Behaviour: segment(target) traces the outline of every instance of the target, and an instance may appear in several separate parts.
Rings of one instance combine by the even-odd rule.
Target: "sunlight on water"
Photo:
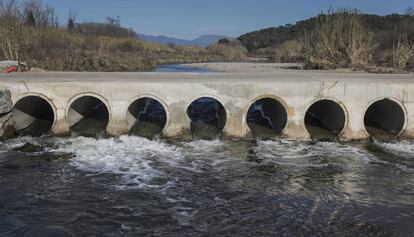
[[[22,137],[0,143],[0,183],[2,187],[0,201],[9,205],[3,210],[12,209],[18,219],[24,209],[42,206],[44,211],[58,209],[62,215],[70,215],[71,208],[64,207],[70,205],[80,213],[88,209],[88,214],[83,217],[93,227],[88,233],[92,235],[101,232],[100,225],[90,213],[112,213],[105,226],[122,224],[109,233],[116,234],[139,234],[143,230],[167,233],[204,233],[213,229],[234,228],[232,233],[244,233],[243,230],[258,230],[252,234],[262,233],[258,229],[244,226],[243,220],[253,223],[258,222],[269,236],[281,230],[295,235],[300,228],[301,233],[313,234],[323,232],[328,235],[350,229],[351,233],[360,233],[360,228],[369,233],[403,233],[411,229],[409,224],[414,216],[414,171],[414,161],[411,155],[414,150],[414,143],[410,141],[383,143],[378,142],[364,143],[344,143],[322,142],[315,144],[301,141],[283,140],[274,141],[260,140],[199,140],[170,142],[162,140],[152,140],[131,136],[122,136],[118,138],[99,139],[82,137],[63,138],[45,137],[38,138]],[[40,217],[48,218],[47,222],[68,226],[77,225],[76,221],[69,224],[55,212]],[[0,222],[1,234],[23,228],[9,219]],[[29,144],[34,144],[33,152],[18,150]],[[60,199],[65,205],[50,205]],[[89,200],[93,205],[83,205],[84,200]],[[135,219],[142,216],[139,222]]]

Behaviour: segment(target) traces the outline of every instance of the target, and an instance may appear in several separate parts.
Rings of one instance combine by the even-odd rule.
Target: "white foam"
[[[404,141],[406,140],[398,142],[392,143],[384,143],[374,142],[375,145],[387,152],[390,152],[399,155],[403,155],[411,157],[414,157],[414,142],[410,141]]]
[[[36,138],[34,138],[30,136],[26,136],[24,137],[20,137],[11,139],[1,142],[0,143],[0,153],[8,152],[9,151],[22,146],[27,143],[30,143],[36,145],[40,145]]]
[[[57,148],[50,149],[49,151],[71,153],[75,155],[71,162],[71,164],[81,171],[93,173],[93,174],[108,173],[116,174],[122,176],[122,183],[116,187],[121,188],[133,188],[150,187],[150,181],[155,177],[163,175],[163,172],[156,168],[155,162],[166,162],[170,160],[179,159],[182,154],[174,147],[158,141],[152,141],[144,138],[129,136],[121,136],[120,138],[102,139],[97,140],[93,138],[78,137],[71,139],[62,139],[57,142]]]
[[[197,140],[185,143],[183,143],[183,145],[191,148],[195,151],[205,152],[212,151],[223,148],[225,145],[225,144],[222,140],[218,139],[214,139],[216,140]]]
[[[199,173],[206,172],[211,167],[218,169],[231,166],[233,162],[245,162],[237,153],[232,153],[231,146],[228,142],[220,140],[197,140],[189,142],[182,142],[172,145],[159,141],[155,141],[133,136],[121,136],[120,138],[98,139],[81,137],[67,138],[41,137],[41,138],[23,137],[0,142],[0,153],[10,151],[26,143],[30,143],[45,147],[48,152],[71,153],[75,156],[69,162],[76,168],[91,175],[96,175],[107,173],[119,175],[121,181],[115,184],[119,188],[155,187],[150,183],[154,178],[164,176],[163,169],[167,166]],[[344,144],[324,142],[313,145],[296,141],[283,140],[279,141],[259,141],[252,148],[257,158],[265,162],[298,167],[316,167],[337,164],[344,167],[364,165],[373,161],[380,161],[375,155],[350,144]],[[414,142],[403,141],[396,143],[381,143],[380,146],[389,151],[407,154],[412,154],[414,150]],[[174,179],[162,184],[162,188],[173,186]]]
[[[338,143],[326,142],[320,142],[314,145],[301,142],[289,141],[282,140],[280,141],[258,141],[257,146],[253,149],[259,157],[267,161],[271,161],[280,164],[302,167],[313,167],[324,166],[336,163],[347,164],[351,161],[367,163],[375,159],[374,156],[355,147],[350,145],[343,145]]]
[[[226,143],[218,138],[214,140],[197,140],[189,142],[185,142],[181,143],[183,147],[182,151],[185,157],[188,158],[186,163],[178,166],[177,167],[184,169],[188,171],[199,173],[205,172],[204,167],[209,166],[218,166],[227,160],[231,158],[225,150]]]

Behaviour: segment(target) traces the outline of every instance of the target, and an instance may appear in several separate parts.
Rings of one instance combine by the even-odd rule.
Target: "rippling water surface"
[[[180,141],[147,140],[139,137],[123,136],[117,139],[69,138],[36,138],[24,137],[0,143],[0,236],[209,236],[237,235],[242,236],[368,236],[410,236],[414,231],[414,143],[407,141],[392,143],[320,143],[312,145],[305,142],[287,141],[248,141],[244,140]],[[42,148],[32,152],[22,152],[15,149],[29,142]]]

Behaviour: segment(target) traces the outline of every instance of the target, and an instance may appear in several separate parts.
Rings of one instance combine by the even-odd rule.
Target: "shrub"
[[[410,60],[413,58],[414,54],[414,43],[408,39],[407,31],[404,26],[402,28],[395,38],[396,38],[393,45],[393,67],[396,72],[400,72],[405,71],[411,62]]]
[[[224,44],[217,43],[209,46],[208,48],[207,46],[207,52],[221,56],[223,61],[239,61],[247,59],[247,49],[241,45],[242,44],[238,41],[231,41],[231,42]]]
[[[109,18],[107,23],[93,23],[75,24],[75,17],[71,14],[67,28],[56,27],[53,9],[49,5],[44,8],[40,1],[32,0],[23,3],[18,0],[0,0],[0,60],[11,60],[24,61],[30,66],[39,67],[51,71],[145,71],[152,70],[156,64],[166,64],[217,61],[239,60],[245,57],[247,52],[241,44],[235,41],[225,45],[216,45],[207,50],[203,48],[192,46],[188,47],[180,46],[171,46],[143,41],[137,38],[135,32],[121,26],[118,19]],[[32,23],[34,18],[36,24],[28,24],[28,19]]]
[[[303,44],[300,42],[296,40],[288,40],[290,41],[286,41],[280,45],[275,49],[276,51],[276,61],[283,62],[298,62],[303,61],[303,55],[302,57],[303,49]]]
[[[309,34],[305,34],[303,45],[306,61],[306,67],[316,68],[359,67],[367,65],[370,61],[375,46],[372,40],[374,34],[366,28],[362,19],[361,14],[358,10],[347,9],[331,10],[326,13],[322,13],[316,17],[316,26]]]

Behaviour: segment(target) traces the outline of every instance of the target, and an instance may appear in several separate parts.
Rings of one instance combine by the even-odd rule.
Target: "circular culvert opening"
[[[274,99],[268,98],[264,98],[258,100],[250,106],[246,118],[248,125],[252,132],[254,136],[259,137],[263,137],[267,138],[280,136],[284,130],[286,126],[288,118],[288,115],[286,110],[282,103]]]
[[[211,139],[217,137],[221,132],[223,130],[226,123],[227,115],[224,106],[217,100],[213,98],[207,97],[202,97],[192,102],[190,106],[188,107],[187,112],[188,115],[191,120],[191,131],[193,135],[198,138],[205,139]]]
[[[306,128],[310,135],[314,139],[335,139],[343,130],[345,126],[346,118],[345,112],[341,106],[337,103],[333,101],[329,100],[321,100],[311,105],[311,106],[307,111],[305,117],[305,124]]]
[[[129,106],[126,117],[128,129],[130,134],[144,137],[151,138],[160,134],[164,128],[166,124],[167,120],[167,114],[165,109],[162,104],[158,101],[154,99],[145,97],[147,98],[141,98],[135,101]]]
[[[95,97],[91,96],[84,96],[75,100],[71,105],[68,112],[68,119],[71,131],[76,135],[91,136],[102,135],[106,130],[107,125],[109,121],[109,114],[108,109],[104,103],[99,99]]]
[[[398,136],[401,132],[404,126],[405,122],[405,113],[402,107],[397,103],[389,99],[383,99],[372,104],[367,110],[365,114],[364,121],[365,127],[367,131],[372,137],[381,138],[389,138]]]
[[[17,133],[21,135],[40,136],[50,131],[54,122],[55,118],[54,110],[49,102],[42,98],[38,96],[28,96],[21,99],[15,104],[13,112],[13,121],[14,127]]]

